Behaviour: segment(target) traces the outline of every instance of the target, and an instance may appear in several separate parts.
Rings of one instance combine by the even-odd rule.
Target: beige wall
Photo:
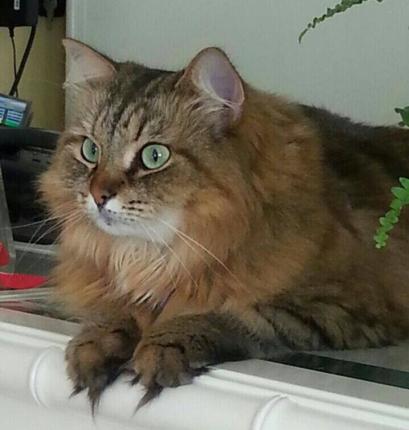
[[[56,18],[49,26],[44,18],[40,18],[35,39],[32,50],[19,86],[19,92],[20,98],[32,101],[33,117],[32,126],[59,130],[63,127],[64,119],[64,94],[62,88],[65,70],[64,63],[65,59],[61,41],[65,34],[65,18]],[[0,28],[0,92],[8,94],[14,77],[13,72],[12,54],[11,43],[7,29]],[[25,48],[30,29],[24,27],[15,29],[18,64]]]

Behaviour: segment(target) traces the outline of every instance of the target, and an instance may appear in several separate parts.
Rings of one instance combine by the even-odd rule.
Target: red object
[[[11,289],[29,289],[41,286],[47,281],[46,277],[37,275],[26,274],[12,273],[0,272],[0,288]],[[8,252],[6,248],[2,242],[0,242],[0,266],[6,266],[10,261],[10,257]]]
[[[0,288],[15,289],[29,289],[41,286],[47,281],[46,277],[38,275],[25,274],[0,272]]]
[[[2,242],[0,242],[0,266],[4,266],[8,264],[9,264],[10,260],[9,254],[6,248]]]

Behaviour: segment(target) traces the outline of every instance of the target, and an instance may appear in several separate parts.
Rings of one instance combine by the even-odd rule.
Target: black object
[[[13,64],[14,80],[18,79],[17,78],[17,57],[16,46],[14,36],[14,31],[13,29],[9,29],[10,31],[10,36],[12,45],[13,59]],[[18,87],[16,90],[16,96],[19,97]]]
[[[50,244],[55,241],[57,232],[52,222],[43,222],[47,216],[43,207],[38,201],[38,194],[36,190],[36,185],[39,175],[47,169],[59,135],[57,132],[34,128],[5,128],[0,128],[0,161],[5,191],[13,233],[14,241],[44,244]]]
[[[66,7],[66,0],[57,0],[57,5],[54,11],[53,12],[53,17],[61,17],[65,15]],[[39,13],[40,16],[46,17],[48,16],[47,11],[45,6],[45,2],[44,0],[40,0],[40,4]]]
[[[0,0],[0,27],[7,27],[32,26],[30,27],[36,26],[38,20],[39,6],[39,0]]]
[[[39,9],[39,0],[0,0],[0,27],[7,27],[14,46],[14,27],[31,26],[31,31],[29,37],[18,71],[15,70],[15,78],[9,93],[12,96],[18,93],[18,85],[21,79],[34,39],[36,31],[36,26],[38,21]]]
[[[35,35],[36,31],[36,26],[32,26],[27,44],[21,60],[20,65],[9,93],[9,95],[13,96],[17,93],[18,85],[21,79],[24,69],[26,63],[30,52],[31,50]],[[13,40],[14,36],[14,32],[11,26],[10,29],[10,36]]]
[[[56,143],[59,137],[59,133],[57,132],[39,128],[25,127],[27,128],[0,128],[0,157],[6,154],[9,154],[17,151],[23,148],[30,147],[35,147],[52,150],[55,149]]]

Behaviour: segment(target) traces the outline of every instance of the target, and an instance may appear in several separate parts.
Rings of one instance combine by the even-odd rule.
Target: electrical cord
[[[17,67],[16,48],[14,34],[14,27],[9,27],[9,33],[12,45],[13,59],[13,66],[14,76],[14,80],[16,80],[17,76]],[[19,97],[18,87],[16,87],[16,96]]]
[[[20,81],[27,61],[31,50],[35,35],[36,31],[36,26],[32,26],[25,50],[24,51],[17,73],[15,74],[15,78],[9,93],[10,96],[13,96],[18,93],[18,85]],[[9,29],[13,45],[14,45],[14,30],[11,26]]]

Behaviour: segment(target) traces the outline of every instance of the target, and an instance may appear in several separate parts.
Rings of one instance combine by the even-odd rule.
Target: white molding
[[[83,35],[85,27],[87,14],[87,0],[67,0],[67,9],[66,18],[67,16],[66,25],[66,36],[69,37],[76,38],[81,40],[84,35]]]
[[[367,430],[393,429],[408,430],[409,408],[388,404],[383,400],[371,401],[356,397],[342,395],[322,389],[318,390],[307,386],[308,375],[315,374],[315,378],[323,378],[323,374],[274,363],[251,361],[228,365],[213,370],[207,375],[197,378],[193,384],[175,389],[165,390],[158,399],[134,414],[135,407],[142,394],[141,387],[131,387],[123,378],[106,391],[102,398],[95,423],[91,420],[89,406],[84,393],[70,399],[71,387],[65,373],[63,351],[69,336],[3,322],[0,322],[0,428],[21,429],[18,425],[19,417],[14,417],[16,424],[10,427],[8,414],[13,410],[29,410],[32,418],[25,421],[24,430],[38,429],[38,419],[42,424],[42,430],[52,429],[69,430],[75,425],[82,430],[93,429],[114,429],[213,430],[253,430],[282,429],[284,425],[286,430],[311,429],[330,429]],[[407,395],[407,391],[388,387],[391,398]],[[333,380],[333,385],[345,378],[325,375]],[[353,381],[354,385],[368,388],[367,382]],[[381,385],[371,384],[373,390],[383,390]]]

